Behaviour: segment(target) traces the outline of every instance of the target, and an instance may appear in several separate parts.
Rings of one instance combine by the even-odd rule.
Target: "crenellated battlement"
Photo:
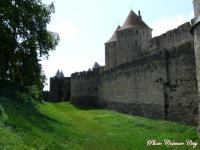
[[[71,75],[71,83],[72,81],[71,88],[71,94],[72,92],[71,102],[76,105],[85,106],[90,106],[94,107],[98,106],[98,86],[100,69],[95,69],[97,70],[89,71],[77,72]]]
[[[168,49],[174,47],[176,47],[185,43],[189,42],[193,42],[193,37],[190,32],[191,27],[190,22],[186,22],[175,29],[169,31],[159,36],[157,36],[151,39],[150,42],[150,47],[149,51],[153,50],[154,49],[166,48]]]
[[[76,72],[72,74],[71,75],[72,79],[76,79],[81,78],[79,79],[83,78],[87,78],[94,77],[100,73],[100,70],[95,70],[91,71],[88,71]]]

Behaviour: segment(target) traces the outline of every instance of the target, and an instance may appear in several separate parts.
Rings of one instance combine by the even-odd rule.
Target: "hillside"
[[[7,98],[0,98],[0,149],[17,150],[34,149],[32,150],[52,149],[59,150],[57,149],[83,150],[81,149],[88,150],[133,150],[156,149],[167,149],[176,148],[176,147],[156,146],[146,146],[147,141],[151,139],[162,141],[166,139],[174,140],[184,142],[187,138],[200,143],[196,134],[196,128],[163,121],[158,121],[122,114],[116,112],[104,110],[80,109],[73,106],[69,103],[43,103],[34,107],[28,104],[18,103]],[[178,146],[177,149],[193,149],[192,146],[183,145],[185,146]],[[199,149],[199,145],[194,149]]]

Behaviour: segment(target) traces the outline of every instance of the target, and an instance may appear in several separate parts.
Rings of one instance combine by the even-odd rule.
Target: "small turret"
[[[92,69],[95,70],[101,69],[100,68],[101,66],[96,62],[95,63]]]
[[[62,71],[61,70],[59,78],[64,78],[64,75]]]
[[[54,77],[54,78],[61,79],[59,78],[64,78],[64,75],[62,71],[58,71],[60,70],[58,69]]]
[[[60,74],[60,73],[59,69],[58,69],[54,77],[57,78],[59,78]]]

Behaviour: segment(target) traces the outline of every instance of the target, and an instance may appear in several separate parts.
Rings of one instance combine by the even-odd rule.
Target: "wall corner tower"
[[[193,18],[191,22],[192,24],[191,33],[193,34],[194,38],[194,46],[195,52],[196,68],[197,83],[198,87],[198,102],[200,102],[200,0],[193,0],[194,14],[194,20]],[[198,133],[200,136],[200,125],[199,123]],[[200,123],[200,116],[199,114],[199,119],[198,119],[199,121],[198,122]],[[199,108],[200,110],[200,105]]]

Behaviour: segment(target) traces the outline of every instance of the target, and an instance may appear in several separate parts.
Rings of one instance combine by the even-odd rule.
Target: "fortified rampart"
[[[198,103],[197,96],[197,90],[195,70],[195,64],[193,44],[191,43],[187,43],[176,48],[158,50],[153,51],[150,53],[141,57],[134,61],[127,64],[124,64],[115,69],[109,70],[103,73],[100,81],[99,94],[100,102],[104,102],[105,107],[117,110],[123,112],[147,117],[160,118],[181,122],[186,122],[190,124],[196,123],[197,119],[198,110],[197,103]]]
[[[72,74],[71,77],[71,102],[76,105],[85,106],[95,107],[99,106],[98,100],[99,74],[100,73],[99,70],[95,70],[93,71],[87,71]]]
[[[118,111],[147,117],[162,118],[164,119],[164,97],[163,84],[160,82],[166,83],[167,81],[166,70],[165,65],[166,67],[166,55],[164,49],[160,51],[152,52],[153,53],[138,58],[133,61],[126,64],[121,65],[118,67],[111,70],[105,71],[100,78],[99,93],[100,102],[103,102],[103,105],[107,108],[113,109]]]
[[[180,122],[192,125],[197,124],[198,112],[198,93],[197,89],[195,55],[194,50],[193,37],[190,32],[191,27],[189,22],[186,23],[173,30],[167,32],[158,37],[151,38],[151,28],[144,23],[140,14],[137,16],[132,10],[122,27],[118,27],[109,41],[105,43],[105,68],[101,67],[96,63],[93,68],[93,71],[74,73],[71,76],[71,102],[77,106],[101,107],[106,108],[122,112],[146,117],[163,119]]]
[[[195,69],[195,63],[193,43],[189,42],[179,46],[168,49],[154,50],[138,58],[131,62],[127,63],[106,71],[84,72],[72,74],[72,81],[71,79],[72,86],[71,90],[72,96],[72,103],[81,106],[98,106],[115,110],[126,113],[147,117],[164,119],[191,124],[196,124],[198,111],[197,87]]]

